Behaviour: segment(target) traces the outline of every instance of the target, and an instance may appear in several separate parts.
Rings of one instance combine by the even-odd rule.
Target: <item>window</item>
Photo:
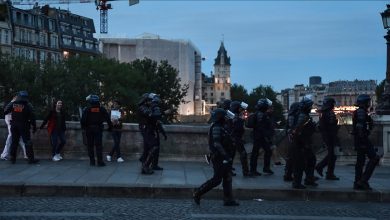
[[[63,36],[63,40],[62,38],[63,42],[63,44],[66,45],[71,45],[72,39],[71,41],[71,37],[67,36]]]
[[[50,38],[50,47],[53,48],[58,48],[58,37],[55,35],[51,35]]]
[[[51,31],[55,31],[55,25],[54,20],[49,20],[49,30]]]
[[[224,96],[224,92],[221,92],[221,96]]]
[[[39,61],[42,65],[45,61],[46,59],[46,53],[44,51],[40,51],[39,54]]]
[[[213,93],[210,93],[210,96],[213,96]]]
[[[74,42],[76,47],[83,47],[83,44],[82,39],[76,38]]]
[[[47,34],[43,33],[40,33],[39,38],[39,45],[43,46],[47,46],[48,42],[47,44]]]

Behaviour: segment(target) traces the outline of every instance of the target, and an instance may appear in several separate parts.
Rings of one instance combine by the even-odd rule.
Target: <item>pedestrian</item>
[[[315,169],[320,176],[323,176],[323,170],[326,165],[327,169],[326,178],[328,180],[340,180],[334,173],[336,160],[337,158],[335,152],[335,146],[337,142],[338,121],[334,112],[335,100],[330,97],[324,97],[323,104],[320,110],[319,128],[324,142],[327,148],[327,155],[317,164]]]
[[[139,103],[138,113],[139,121],[139,128],[141,132],[143,138],[144,146],[143,153],[140,159],[139,159],[142,164],[141,174],[149,175],[154,173],[153,169],[154,170],[164,170],[158,164],[160,145],[160,133],[164,136],[164,140],[167,140],[167,136],[164,128],[161,121],[162,115],[159,105],[161,101],[158,95],[153,93],[145,93],[142,97]]]
[[[293,180],[292,187],[298,189],[302,189],[307,188],[301,183],[304,170],[306,175],[304,183],[306,185],[316,186],[319,185],[315,182],[314,171],[316,162],[316,158],[311,145],[311,138],[315,131],[316,125],[313,121],[309,114],[310,114],[312,108],[313,102],[310,98],[304,97],[300,103],[299,113],[296,124],[292,131],[293,147],[293,173],[294,177]]]
[[[31,138],[30,130],[32,127],[32,132],[35,133],[37,129],[36,128],[36,122],[35,117],[31,103],[28,102],[28,91],[20,91],[17,96],[16,100],[9,103],[6,107],[4,111],[5,116],[11,112],[11,126],[12,140],[10,156],[10,162],[15,165],[17,153],[17,147],[19,143],[21,137],[25,145],[27,155],[29,164],[35,164],[40,161],[34,158],[33,144]]]
[[[90,166],[95,166],[95,155],[94,150],[96,149],[97,166],[105,166],[105,163],[103,162],[102,147],[102,134],[104,126],[103,127],[103,122],[106,121],[108,125],[108,131],[112,132],[112,127],[113,127],[111,122],[110,117],[106,109],[100,105],[100,101],[99,96],[92,94],[88,95],[85,100],[89,103],[89,106],[84,109],[81,119],[81,128],[85,131],[87,140],[88,154],[90,161]]]
[[[259,149],[263,147],[264,153],[264,161],[263,172],[272,176],[273,172],[270,168],[271,157],[272,155],[271,144],[270,146],[273,131],[271,123],[269,116],[266,112],[270,106],[270,102],[267,98],[263,98],[258,100],[256,107],[255,115],[256,119],[254,126],[253,133],[253,145],[251,157],[250,162],[250,171],[252,176],[259,176],[262,174],[257,171],[257,162],[259,154]]]
[[[1,155],[1,159],[4,160],[5,160],[9,159],[10,149],[12,143],[12,139],[11,126],[12,113],[9,113],[5,115],[5,121],[7,125],[8,130],[8,134],[5,145],[3,151]],[[25,145],[22,138],[19,138],[19,144],[22,149],[24,157],[24,159],[26,159],[28,158],[26,152]],[[15,101],[17,97],[18,96],[14,96],[11,102]]]
[[[354,189],[359,190],[372,190],[368,182],[374,171],[376,166],[380,160],[380,156],[377,154],[375,149],[369,138],[370,133],[372,129],[373,123],[372,118],[368,114],[368,110],[370,106],[371,99],[367,94],[362,94],[357,97],[357,103],[358,109],[354,111],[353,116],[353,125],[354,145],[357,152],[357,158],[355,168],[355,174]],[[365,165],[366,155],[369,160],[366,166]],[[365,168],[364,173],[363,170],[364,166]]]
[[[63,104],[62,100],[57,100],[48,114],[47,114],[40,127],[40,129],[43,129],[47,123],[47,128],[52,148],[52,161],[59,161],[63,159],[62,155],[61,157],[61,152],[63,148],[66,143],[65,137],[66,125],[66,114],[63,108]]]
[[[123,126],[122,121],[124,117],[124,113],[118,100],[114,100],[112,105],[110,114],[111,116],[111,121],[113,125],[112,137],[114,142],[114,145],[112,149],[106,157],[107,161],[112,161],[112,156],[113,158],[114,153],[116,153],[117,162],[120,163],[124,162],[124,160],[121,155],[120,146],[121,137],[122,133],[122,128]]]
[[[212,178],[208,180],[198,188],[194,189],[193,198],[196,204],[200,205],[201,196],[222,183],[224,195],[224,206],[237,206],[240,204],[233,199],[232,188],[232,180],[231,169],[232,159],[228,152],[229,152],[229,144],[225,144],[230,140],[229,135],[224,128],[225,118],[227,114],[224,109],[218,108],[212,112],[212,124],[209,130],[209,148],[211,155],[211,160],[213,167],[214,174]]]
[[[239,152],[240,156],[240,161],[242,166],[242,170],[243,176],[248,177],[250,176],[247,155],[247,153],[245,149],[244,144],[243,136],[245,132],[244,124],[245,124],[244,116],[244,112],[248,106],[245,102],[236,101],[232,101],[230,105],[230,110],[233,114],[234,112],[234,118],[232,120],[231,138],[232,140],[232,161],[234,161],[235,153],[237,151]]]

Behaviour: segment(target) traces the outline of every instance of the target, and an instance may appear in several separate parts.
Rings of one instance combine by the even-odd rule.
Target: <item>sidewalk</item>
[[[205,163],[195,162],[181,162],[163,161],[159,163],[165,170],[157,171],[152,175],[140,175],[140,162],[135,160],[127,161],[123,163],[107,162],[107,167],[91,167],[88,160],[66,160],[58,162],[54,162],[47,160],[41,160],[39,165],[30,165],[20,159],[13,165],[7,161],[0,161],[0,196],[86,196],[119,197],[176,198],[191,198],[193,188],[199,186],[212,176],[212,168]],[[233,178],[233,184],[234,194],[237,199],[291,200],[341,201],[390,202],[390,167],[378,167],[370,181],[373,191],[369,192],[356,191],[352,189],[354,174],[354,166],[336,166],[336,174],[342,179],[339,181],[330,181],[320,178],[318,187],[312,187],[305,190],[295,190],[291,188],[291,182],[284,182],[282,178],[284,166],[273,167],[275,174],[271,176],[264,175],[256,178],[244,178],[241,174],[240,164],[235,164],[237,176]],[[220,185],[219,187],[207,194],[204,198],[222,198],[222,189]]]

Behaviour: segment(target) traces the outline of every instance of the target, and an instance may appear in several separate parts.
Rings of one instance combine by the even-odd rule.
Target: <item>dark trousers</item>
[[[17,148],[19,144],[19,140],[21,136],[25,145],[26,152],[29,161],[34,161],[34,153],[31,139],[30,135],[30,131],[28,127],[21,126],[11,125],[12,141],[10,154],[11,156],[11,161],[15,162],[16,160],[17,152]]]
[[[91,163],[95,163],[95,159],[94,148],[96,148],[96,152],[97,162],[99,163],[103,163],[102,148],[102,129],[87,129],[86,132],[87,141],[88,153],[89,158]]]
[[[368,182],[374,171],[376,166],[378,163],[380,158],[377,154],[370,140],[366,137],[362,138],[355,138],[355,145],[357,153],[357,159],[355,167],[355,182],[359,181]],[[364,165],[365,167],[366,156],[367,156],[369,160],[365,168],[364,173],[363,171]]]
[[[232,189],[232,183],[231,164],[223,164],[223,159],[221,158],[214,158],[212,155],[211,161],[212,161],[214,173],[212,178],[208,180],[197,189],[196,192],[199,196],[201,196],[222,183],[224,195],[224,199],[225,201],[229,201],[233,200]]]
[[[139,160],[143,163],[143,167],[149,167],[151,164],[153,168],[154,167],[158,165],[159,154],[160,148],[159,135],[154,132],[156,131],[146,129],[142,129],[141,132],[143,138],[144,146],[143,152],[142,155]]]
[[[253,171],[257,171],[257,162],[259,154],[259,149],[262,148],[263,148],[264,152],[264,163],[263,170],[270,169],[270,164],[272,153],[272,151],[269,144],[265,141],[261,140],[262,141],[257,141],[255,140],[253,144],[253,147],[250,160],[250,171],[255,172]]]
[[[293,171],[293,165],[294,163],[293,158],[294,148],[292,143],[288,143],[290,144],[287,147],[287,156],[285,160],[286,160],[285,171],[285,176],[288,177],[292,177]]]
[[[336,135],[327,133],[325,133],[321,136],[323,136],[323,140],[325,143],[327,147],[327,155],[316,165],[322,170],[326,165],[327,167],[327,176],[331,176],[334,175],[334,172],[336,160],[337,158],[335,154],[335,146],[337,138]]]
[[[52,148],[52,156],[53,156],[60,153],[63,147],[66,143],[65,136],[65,131],[58,131],[55,129],[54,129],[51,134],[50,137]]]
[[[249,172],[248,162],[246,148],[245,150],[244,143],[242,140],[235,140],[233,144],[232,145],[233,152],[232,153],[232,159],[233,161],[235,156],[236,150],[239,154],[240,156],[240,161],[242,166],[242,170],[243,174],[245,174]]]
[[[113,156],[115,152],[117,156],[117,158],[121,157],[120,145],[121,137],[121,133],[123,132],[115,130],[113,131],[112,132],[112,136],[114,143],[114,145],[112,149],[109,154],[111,156]]]
[[[304,141],[296,140],[297,141],[294,141],[292,156],[293,154],[293,172],[294,176],[293,185],[297,185],[301,184],[302,180],[303,172],[305,172],[306,176],[305,180],[310,182],[315,180],[314,179],[314,170],[316,162],[316,158],[314,153],[312,150]]]

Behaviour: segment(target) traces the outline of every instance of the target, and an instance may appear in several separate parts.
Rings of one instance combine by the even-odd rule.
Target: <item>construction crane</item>
[[[104,34],[108,33],[108,10],[109,10],[113,9],[111,5],[107,2],[116,1],[122,1],[120,0],[11,0],[13,6],[14,5],[41,5],[60,4],[81,3],[92,3],[94,2],[96,6],[96,10],[100,10],[100,33]],[[129,2],[129,6],[131,6],[139,3],[139,0],[128,0]]]

